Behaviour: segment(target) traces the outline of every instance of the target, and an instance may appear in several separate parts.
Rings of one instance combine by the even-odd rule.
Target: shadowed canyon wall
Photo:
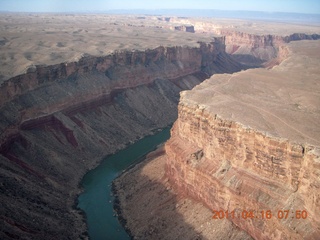
[[[233,72],[241,70],[243,66],[232,59],[226,54],[223,39],[217,37],[213,43],[200,43],[198,48],[184,47],[160,47],[151,50],[118,52],[104,57],[85,56],[77,62],[63,63],[51,66],[38,66],[29,69],[27,73],[5,81],[0,87],[1,118],[0,129],[1,135],[0,144],[1,183],[0,188],[2,201],[0,239],[25,237],[24,239],[49,239],[66,238],[73,239],[86,238],[86,228],[83,215],[74,208],[76,195],[80,192],[78,184],[84,174],[98,164],[103,157],[125,147],[128,144],[174,122],[177,116],[177,106],[180,90],[190,89],[213,73]]]

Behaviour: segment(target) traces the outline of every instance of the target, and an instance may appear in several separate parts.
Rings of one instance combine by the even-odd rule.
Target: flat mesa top
[[[305,41],[291,42],[288,46],[291,52],[289,57],[279,65],[270,70],[266,69],[253,69],[233,74],[229,74],[215,75],[190,91],[186,91],[182,93],[181,102],[184,104],[198,105],[212,113],[217,115],[224,119],[232,120],[241,124],[276,137],[284,138],[294,142],[311,144],[320,147],[320,40],[316,41]]]
[[[138,50],[153,49],[160,46],[182,46],[199,47],[198,41],[209,42],[213,41],[214,34],[196,34],[180,31],[175,31],[174,26],[178,25],[156,17],[123,16],[99,14],[90,14],[86,15],[72,14],[8,14],[0,14],[0,57],[1,61],[0,72],[0,82],[9,78],[26,72],[27,68],[33,65],[51,65],[66,62],[70,62],[79,60],[83,54],[89,54],[95,56],[105,56],[116,50]]]

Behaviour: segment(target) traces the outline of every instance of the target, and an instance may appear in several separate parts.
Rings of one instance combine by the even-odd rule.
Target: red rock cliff
[[[229,211],[229,219],[256,239],[318,239],[320,235],[320,169],[319,126],[316,122],[319,117],[319,108],[318,85],[314,84],[319,75],[318,49],[319,41],[314,43],[310,42],[290,45],[290,58],[272,70],[249,70],[233,75],[215,75],[190,91],[182,92],[178,109],[178,118],[171,131],[171,138],[166,144],[167,163],[166,172],[173,186],[180,192],[200,201],[213,210]],[[253,213],[252,217],[242,216],[244,211]],[[308,61],[308,69],[300,62]],[[231,211],[235,211],[235,217],[230,217]],[[266,219],[266,211],[272,214]],[[283,216],[284,211],[288,211],[288,216]],[[301,78],[305,79],[302,86]],[[301,52],[294,55],[294,51]]]
[[[179,109],[179,116],[171,132],[171,139],[166,143],[167,161],[167,174],[174,186],[181,192],[201,201],[212,210],[235,211],[237,217],[231,220],[238,226],[246,231],[256,239],[317,239],[320,233],[319,229],[320,221],[318,213],[320,208],[319,188],[320,184],[318,175],[320,171],[319,156],[315,148],[311,146],[307,147],[270,137],[260,132],[246,128],[239,124],[219,118],[196,106],[187,106],[180,102]],[[289,217],[285,220],[280,220],[277,215],[279,210],[289,210]],[[243,219],[241,215],[243,210],[254,212],[256,218]],[[262,219],[261,211],[271,210],[273,217],[268,220]],[[296,211],[307,211],[308,219],[296,219]]]

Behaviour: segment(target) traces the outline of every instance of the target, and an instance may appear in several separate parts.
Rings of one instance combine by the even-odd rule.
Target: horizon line
[[[230,12],[255,13],[276,14],[292,14],[309,15],[313,15],[320,16],[320,13],[316,13],[294,12],[290,12],[274,11],[242,10],[232,10],[210,9],[194,9],[184,8],[186,9],[180,8],[153,8],[155,9],[147,8],[140,8],[130,9],[120,8],[118,9],[94,10],[92,10],[86,11],[87,10],[81,11],[78,10],[74,11],[20,11],[4,10],[0,10],[0,13],[99,13],[117,11],[170,11],[191,11],[189,12],[203,11],[210,12],[208,11],[226,12]],[[144,14],[142,13],[137,13],[140,14]]]

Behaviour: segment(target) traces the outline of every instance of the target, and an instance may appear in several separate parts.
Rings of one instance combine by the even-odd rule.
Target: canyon
[[[81,191],[79,183],[84,174],[98,165],[102,158],[123,149],[129,144],[168,126],[174,122],[172,136],[161,155],[166,162],[167,181],[181,195],[193,198],[210,208],[228,210],[253,208],[277,211],[282,207],[308,210],[308,219],[281,221],[276,220],[255,222],[238,220],[223,222],[239,236],[245,236],[239,229],[243,229],[256,239],[266,239],[273,234],[278,239],[303,237],[313,239],[319,232],[319,220],[316,213],[319,209],[319,157],[318,149],[319,129],[313,126],[317,124],[319,103],[316,60],[319,47],[319,29],[314,27],[302,34],[291,33],[285,36],[249,34],[228,30],[211,31],[210,23],[205,24],[206,31],[190,20],[187,25],[181,18],[173,28],[171,18],[143,17],[95,16],[111,28],[103,29],[95,23],[91,26],[86,21],[94,16],[36,15],[18,15],[15,23],[14,17],[3,14],[1,18],[5,35],[0,54],[4,63],[1,69],[0,106],[1,222],[0,239],[57,239],[88,239],[84,214],[76,207],[76,198]],[[276,79],[282,78],[294,65],[298,73],[286,78],[277,96],[272,94],[278,86]],[[253,94],[243,99],[225,93],[226,89],[241,94],[244,89],[251,89]],[[277,118],[282,107],[279,103],[279,96],[288,96],[286,114]],[[25,26],[28,31],[20,33],[11,30],[27,20],[35,25]],[[35,41],[38,45],[26,40],[31,32],[40,32]],[[48,22],[47,29],[32,27],[44,20]],[[271,79],[269,93],[266,83],[270,73],[279,74]],[[258,99],[263,111],[251,105]],[[241,99],[239,105],[227,104],[237,98]],[[72,29],[75,19],[79,20],[79,29]],[[311,39],[315,41],[300,41],[295,45],[289,41]],[[25,48],[15,49],[11,46],[21,46],[21,42],[25,42]],[[273,111],[275,106],[280,106],[273,115],[263,113]],[[273,69],[245,69],[263,66]],[[75,39],[79,39],[77,44],[67,47]],[[294,87],[290,91],[285,88],[291,83]],[[182,92],[179,106],[180,91],[193,89],[189,92]],[[262,104],[271,101],[266,110]],[[302,61],[307,61],[309,68],[305,68]],[[300,79],[305,79],[308,84],[302,85]],[[297,122],[287,122],[288,116]],[[303,70],[307,71],[306,76],[299,74]],[[59,30],[65,24],[66,32]],[[61,43],[62,36],[69,40]],[[109,42],[101,43],[104,36]],[[54,32],[58,39],[50,38]],[[309,143],[301,146],[301,140]],[[298,101],[289,101],[291,96]],[[306,98],[306,92],[313,92]]]

